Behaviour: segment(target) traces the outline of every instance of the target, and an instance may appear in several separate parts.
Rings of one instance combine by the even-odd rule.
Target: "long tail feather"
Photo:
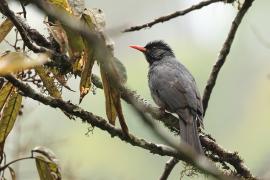
[[[182,111],[177,113],[180,119],[179,124],[180,122],[180,131],[181,139],[186,143],[190,145],[190,146],[194,148],[194,150],[201,154],[203,154],[203,150],[200,142],[198,133],[196,120],[194,116],[188,111],[190,110],[184,110],[185,112]]]

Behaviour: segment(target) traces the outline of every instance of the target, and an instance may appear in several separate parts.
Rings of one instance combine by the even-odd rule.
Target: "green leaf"
[[[3,152],[4,144],[6,138],[12,129],[14,125],[18,114],[20,110],[22,101],[22,97],[18,92],[14,90],[10,95],[7,103],[5,104],[0,121],[0,152]]]
[[[66,11],[71,14],[72,14],[72,10],[69,4],[68,0],[49,0],[49,2],[53,5],[58,8]]]
[[[0,110],[1,112],[3,108],[8,99],[8,98],[10,95],[13,89],[13,85],[10,83],[5,84],[1,89],[0,92]]]
[[[0,26],[0,44],[3,40],[11,30],[13,27],[13,23],[8,19],[6,19]]]
[[[34,157],[36,157],[36,166],[39,174],[40,180],[61,180],[61,175],[60,168],[58,164],[58,160],[55,155],[50,149],[43,147],[37,147],[33,149],[32,152],[35,153],[40,154]]]
[[[3,75],[11,73],[15,73],[23,70],[32,68],[39,65],[43,64],[48,61],[49,56],[47,54],[43,53],[37,54],[39,55],[35,58],[32,58],[21,52],[8,52],[0,56],[0,74]]]

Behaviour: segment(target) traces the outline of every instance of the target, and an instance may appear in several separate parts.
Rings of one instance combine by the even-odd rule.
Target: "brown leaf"
[[[85,54],[85,61],[86,61],[83,68],[81,75],[80,86],[80,102],[81,102],[84,96],[90,91],[91,85],[91,81],[92,69],[95,61],[94,56],[94,50],[87,46]]]
[[[8,19],[6,19],[0,26],[0,44],[7,35],[11,30],[13,28],[13,24],[12,21],[11,21]]]
[[[103,88],[105,97],[106,109],[106,114],[108,119],[111,124],[115,125],[115,121],[117,116],[117,114],[113,101],[112,93],[113,95],[113,90],[109,82],[108,76],[106,72],[102,69],[104,68],[100,68],[102,82],[103,84]]]

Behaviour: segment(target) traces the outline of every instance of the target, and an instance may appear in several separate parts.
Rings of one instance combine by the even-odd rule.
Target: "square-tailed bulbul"
[[[183,141],[193,147],[195,151],[201,154],[204,153],[199,139],[197,127],[197,121],[201,121],[199,122],[202,123],[202,118],[203,110],[200,95],[195,81],[193,77],[186,67],[177,60],[172,50],[165,42],[161,41],[154,41],[148,43],[145,47],[137,46],[129,46],[142,52],[145,56],[148,63],[149,63],[148,82],[152,97],[155,103],[162,109],[177,114],[179,118],[180,132],[181,137]]]

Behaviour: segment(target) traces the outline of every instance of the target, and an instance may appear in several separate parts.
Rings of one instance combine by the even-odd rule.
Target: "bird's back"
[[[176,58],[172,57],[167,57],[165,60],[157,61],[152,64],[149,69],[148,77],[150,90],[151,90],[151,94],[154,100],[158,105],[162,106],[169,111],[174,112],[180,109],[189,108],[194,115],[202,116],[203,111],[199,92],[194,79],[190,72],[186,69],[184,65],[179,62]]]

